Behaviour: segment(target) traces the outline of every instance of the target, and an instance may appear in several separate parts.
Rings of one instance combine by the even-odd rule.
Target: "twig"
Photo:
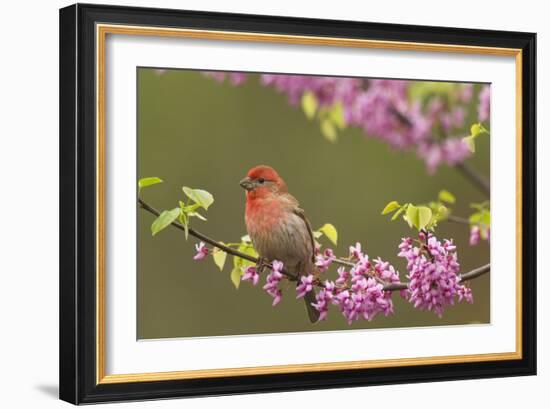
[[[465,162],[456,164],[456,168],[467,178],[479,189],[489,197],[490,191],[490,184],[488,180],[474,169],[470,165]],[[389,110],[403,125],[409,128],[413,125],[412,121],[408,117],[392,105]]]
[[[190,227],[188,229],[189,235],[193,236],[204,242],[209,244],[229,254],[249,261],[255,263],[259,263],[259,259],[250,255],[239,251],[223,244],[205,235]],[[138,198],[138,202],[141,208],[159,217],[160,213],[158,210],[148,204],[140,198]],[[292,281],[297,281],[297,277],[287,272],[284,269],[280,272]],[[183,231],[185,231],[184,225],[174,220],[171,225]],[[266,264],[267,267],[271,267],[271,264]]]
[[[231,255],[247,260],[256,264],[261,261],[257,258],[249,255],[227,246],[189,227],[187,232],[191,235]],[[460,275],[460,281],[467,281],[478,277],[490,271],[490,264],[485,265],[470,271],[464,274]],[[408,283],[401,282],[397,283],[386,283],[382,282],[384,291],[393,291],[406,290],[408,287]],[[161,214],[158,210],[148,204],[140,198],[138,198],[138,202],[141,208],[158,217]],[[333,262],[338,264],[352,267],[355,264],[350,261],[336,258]],[[287,272],[284,269],[280,272],[284,275],[291,281],[298,281],[297,277]],[[174,220],[171,225],[183,231],[185,231],[184,225]],[[266,264],[266,266],[271,267],[271,264]]]
[[[490,195],[490,184],[488,180],[484,176],[479,173],[468,164],[465,161],[456,165],[456,168],[467,178],[479,189],[488,196]]]
[[[490,271],[490,263],[487,263],[486,265],[479,267],[461,275],[460,276],[460,281],[462,282],[470,280],[478,277]]]
[[[452,222],[461,224],[465,224],[469,225],[470,223],[468,219],[462,217],[456,216],[455,216],[451,214],[451,215],[448,216],[446,220]]]

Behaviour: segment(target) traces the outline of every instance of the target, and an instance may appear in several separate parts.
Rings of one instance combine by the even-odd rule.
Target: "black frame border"
[[[60,256],[60,379],[60,399],[76,404],[101,402],[299,390],[512,376],[536,375],[536,33],[529,33],[344,21],[143,8],[77,4],[60,9]],[[522,95],[522,232],[522,359],[514,360],[314,372],[112,384],[96,384],[96,202],[95,179],[96,175],[95,68],[95,23],[103,23],[313,36],[495,47],[522,49]]]

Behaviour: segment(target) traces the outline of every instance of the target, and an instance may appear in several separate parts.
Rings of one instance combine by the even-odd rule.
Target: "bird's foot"
[[[258,274],[262,274],[266,268],[271,268],[271,264],[268,259],[260,257],[256,265],[256,269]]]

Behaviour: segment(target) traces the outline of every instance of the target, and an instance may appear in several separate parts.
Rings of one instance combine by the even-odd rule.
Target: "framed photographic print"
[[[308,389],[535,374],[536,350],[535,34],[525,33],[91,5],[74,5],[60,10],[60,174],[61,196],[60,313],[60,398],[76,404],[97,402]]]

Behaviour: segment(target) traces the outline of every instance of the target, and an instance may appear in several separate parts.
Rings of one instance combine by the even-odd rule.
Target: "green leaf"
[[[417,227],[418,213],[418,209],[415,205],[409,204],[407,208],[406,215],[406,219],[410,227]]]
[[[471,125],[470,132],[471,136],[477,136],[480,132],[481,128],[481,124],[480,123],[476,123]]]
[[[316,239],[320,238],[323,234],[322,232],[318,231],[314,231],[313,234],[314,238]]]
[[[480,211],[484,211],[488,209],[485,208],[488,208],[490,204],[488,201],[483,201],[485,202],[477,203],[471,203],[470,206],[472,208]]]
[[[241,241],[247,243],[251,243],[251,239],[249,235],[248,234],[241,237]]]
[[[487,134],[489,133],[487,129],[480,123],[476,123],[471,125],[470,132],[470,136],[464,137],[463,140],[467,145],[469,149],[472,153],[475,153],[475,140],[479,135],[483,134]]]
[[[463,141],[467,146],[471,153],[475,153],[475,137],[473,136],[467,136],[462,139]]]
[[[189,221],[188,217],[186,213],[182,211],[179,217],[179,220],[180,222],[183,226],[184,227],[185,239],[188,240],[189,230]]]
[[[179,217],[181,213],[181,209],[179,207],[171,210],[166,210],[162,212],[152,224],[151,227],[152,234],[153,236],[168,226],[173,222]]]
[[[241,281],[241,277],[243,273],[243,272],[240,266],[234,266],[230,274],[230,278],[232,282],[236,289],[238,289]]]
[[[333,143],[337,141],[337,134],[336,129],[334,125],[330,119],[325,119],[321,121],[320,128],[323,135],[328,141]]]
[[[403,213],[407,208],[408,207],[404,206],[398,209],[391,218],[391,221],[393,221],[397,219],[401,213]]]
[[[336,229],[333,224],[327,223],[326,223],[318,230],[321,232],[335,245],[337,245],[338,234]]]
[[[233,257],[233,268],[230,275],[230,278],[236,289],[238,289],[240,284],[242,274],[244,273],[243,270],[246,266],[254,265],[254,263],[239,257]],[[253,246],[248,242],[242,241],[237,249],[241,252],[249,255],[253,257],[259,257]]]
[[[196,217],[203,221],[207,221],[207,220],[204,216],[199,213],[194,211],[191,211],[186,214],[191,217]]]
[[[138,181],[138,191],[142,190],[141,189],[141,188],[164,182],[160,178],[156,177],[146,177],[148,178],[143,178]]]
[[[207,210],[210,205],[214,202],[213,196],[208,192],[204,190],[200,189],[194,189],[184,186],[182,188],[185,194],[193,201],[201,207]]]
[[[330,111],[330,118],[332,122],[337,128],[341,130],[345,129],[346,125],[344,117],[344,113],[343,106],[341,102],[336,102]]]
[[[258,257],[258,254],[252,244],[244,242],[239,245],[238,250],[243,253],[247,254],[253,257]],[[254,265],[254,263],[247,260],[241,259],[240,259],[244,265]]]
[[[471,131],[471,136],[476,137],[482,134],[486,134],[489,132],[488,131],[481,123],[477,123],[472,125],[471,124],[470,133]]]
[[[222,272],[227,257],[227,253],[224,251],[217,248],[215,248],[212,254],[214,262]]]
[[[437,218],[442,219],[448,217],[449,213],[450,213],[448,208],[446,206],[442,205],[440,205],[437,210]]]
[[[480,220],[481,222],[482,223],[487,226],[490,226],[491,221],[490,218],[490,213],[489,211],[486,211],[482,212],[482,215]]]
[[[313,119],[317,110],[318,105],[317,100],[314,94],[310,91],[303,93],[301,100],[302,109],[303,109],[308,119]]]
[[[430,222],[432,218],[432,212],[430,208],[425,206],[422,206],[418,207],[418,229],[420,230],[425,228]]]
[[[481,222],[481,217],[482,217],[481,213],[475,213],[471,215],[470,214],[469,220],[471,224],[477,224]]]
[[[445,202],[452,204],[454,204],[456,200],[455,196],[453,194],[446,190],[441,190],[439,193],[438,197],[440,201]]]
[[[385,215],[394,211],[397,209],[398,209],[402,206],[396,201],[391,201],[393,202],[389,202],[382,211],[381,215]]]
[[[411,204],[408,206],[406,215],[410,226],[413,226],[420,230],[424,229],[430,221],[432,217],[432,212],[430,208],[425,206],[415,206]]]

